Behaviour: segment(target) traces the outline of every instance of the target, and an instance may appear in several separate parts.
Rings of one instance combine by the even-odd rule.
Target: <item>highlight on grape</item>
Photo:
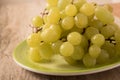
[[[82,63],[85,67],[93,67],[98,64],[102,64],[109,63],[112,59],[117,58],[120,56],[120,29],[118,25],[114,22],[114,17],[112,13],[112,7],[108,4],[100,5],[93,2],[88,2],[85,0],[46,0],[47,4],[46,8],[45,9],[41,14],[34,17],[33,16],[32,22],[32,26],[34,29],[33,33],[28,36],[27,40],[26,40],[29,47],[29,53],[28,55],[30,59],[31,60],[35,62],[48,61],[52,60],[53,56],[58,55],[62,56],[65,61],[69,64],[75,66],[76,64],[78,65]]]

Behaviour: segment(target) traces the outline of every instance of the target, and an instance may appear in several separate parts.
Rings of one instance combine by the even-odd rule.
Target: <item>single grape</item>
[[[92,57],[88,54],[84,54],[86,55],[83,57],[83,64],[87,67],[94,67],[96,63],[96,59]]]
[[[68,42],[69,42],[73,45],[79,45],[80,44],[82,39],[82,35],[80,33],[76,32],[70,32],[72,33],[68,34],[67,38]]]
[[[54,55],[54,53],[52,49],[50,44],[43,42],[44,43],[40,44],[40,54],[43,59],[50,60]]]
[[[47,23],[42,26],[42,31],[46,30],[46,29],[50,28],[51,24]]]
[[[32,34],[28,36],[27,40],[26,40],[29,47],[38,47],[40,44],[42,40],[42,39],[39,33],[32,33]]]
[[[103,49],[107,51],[111,59],[112,58],[115,56],[116,56],[115,45],[109,42],[110,41],[105,41],[104,45],[102,46],[102,50]]]
[[[96,58],[100,55],[101,51],[101,48],[100,47],[96,45],[93,45],[89,47],[89,53],[91,57]]]
[[[66,6],[65,11],[66,15],[69,16],[75,16],[77,12],[77,9],[75,5],[71,4],[70,4]]]
[[[81,28],[79,28],[75,26],[71,29],[70,28],[70,32],[78,32],[82,34],[83,33],[83,29]]]
[[[74,27],[74,18],[72,17],[65,17],[62,21],[62,28],[66,30],[68,30]]]
[[[84,54],[84,49],[80,46],[75,46],[74,53],[70,56],[75,60],[81,60],[83,58]]]
[[[108,4],[104,4],[103,8],[107,9],[108,11],[113,12],[113,10],[112,6]]]
[[[99,46],[100,47],[104,44],[105,40],[104,36],[101,34],[97,34],[95,35],[91,38],[91,42],[95,45]]]
[[[83,4],[84,5],[80,8],[80,12],[88,16],[90,16],[94,14],[95,10],[95,6],[91,3],[87,3]]]
[[[60,18],[60,12],[58,8],[56,7],[52,7],[54,8],[51,8],[47,16],[47,22],[51,24],[57,24],[59,22]]]
[[[47,23],[47,15],[44,15],[43,18],[44,23]]]
[[[108,24],[114,22],[114,18],[112,14],[106,9],[100,6],[97,6],[95,10],[95,14],[98,19],[105,24]]]
[[[75,60],[71,57],[64,57],[64,59],[68,64],[73,65],[73,66],[78,64],[76,60]]]
[[[59,25],[51,25],[50,28],[48,28],[43,31],[42,30],[41,36],[43,40],[44,41],[48,43],[57,41],[60,37],[61,33],[61,29]]]
[[[75,17],[75,23],[78,28],[86,28],[88,24],[88,20],[87,16],[81,13],[78,13]]]
[[[101,28],[101,31],[100,29],[102,36],[103,34],[106,39],[114,35],[115,34],[115,30],[116,30],[114,26],[110,25],[108,25],[106,26]]]
[[[40,51],[39,47],[35,47],[37,48],[30,48],[28,56],[29,56],[30,60],[35,61],[33,62],[38,62],[42,60],[40,59],[42,59],[40,55]]]
[[[32,23],[34,27],[41,27],[43,24],[43,19],[39,16],[37,16],[32,19]]]
[[[59,54],[60,52],[60,46],[61,46],[63,42],[59,40],[53,43],[52,44],[52,48],[55,54]]]
[[[101,49],[101,52],[97,58],[97,63],[102,64],[108,62],[109,58],[109,55],[107,51],[103,49]]]
[[[85,32],[85,36],[89,39],[91,39],[94,35],[99,34],[99,30],[97,28],[91,27],[87,27],[89,28],[86,28]]]
[[[117,42],[115,46],[116,56],[120,56],[120,42]]]
[[[71,43],[67,42],[64,42],[60,47],[60,52],[62,56],[66,57],[71,56],[74,52],[74,47]]]

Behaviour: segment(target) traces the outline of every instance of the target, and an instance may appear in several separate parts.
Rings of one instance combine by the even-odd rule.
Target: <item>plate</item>
[[[14,51],[13,56],[14,61],[20,66],[25,69],[30,71],[43,74],[50,75],[65,76],[81,75],[90,74],[104,71],[112,69],[117,67],[120,66],[120,59],[118,60],[113,61],[109,63],[101,65],[96,65],[95,67],[91,68],[86,68],[82,65],[76,66],[74,66],[67,64],[61,56],[57,55],[54,56],[52,61],[50,62],[39,63],[33,62],[30,60],[29,61],[28,55],[27,57],[29,47],[27,45],[26,41],[21,42],[19,45],[18,45]],[[117,17],[116,20],[117,24],[119,22],[120,24],[120,21]]]

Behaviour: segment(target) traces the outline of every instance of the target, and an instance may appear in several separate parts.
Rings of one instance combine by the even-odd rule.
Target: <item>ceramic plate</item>
[[[29,60],[28,55],[27,57],[29,47],[27,45],[26,41],[21,42],[19,45],[18,45],[14,51],[13,56],[14,61],[20,66],[23,67],[23,68],[33,72],[44,74],[49,75],[54,75],[65,76],[80,75],[90,74],[104,71],[112,69],[116,67],[120,66],[120,60],[116,60],[106,64],[102,65],[96,65],[95,67],[91,68],[86,68],[82,65],[78,66],[72,66],[66,63],[62,57],[58,55],[54,56],[52,61],[51,62],[39,63],[31,62],[33,61]],[[120,23],[120,21],[117,17],[115,22]]]

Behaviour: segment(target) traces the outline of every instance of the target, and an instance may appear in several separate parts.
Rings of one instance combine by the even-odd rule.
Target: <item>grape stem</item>
[[[35,33],[37,33],[43,29],[41,28],[37,28],[31,25],[28,26],[32,28],[32,32]]]

